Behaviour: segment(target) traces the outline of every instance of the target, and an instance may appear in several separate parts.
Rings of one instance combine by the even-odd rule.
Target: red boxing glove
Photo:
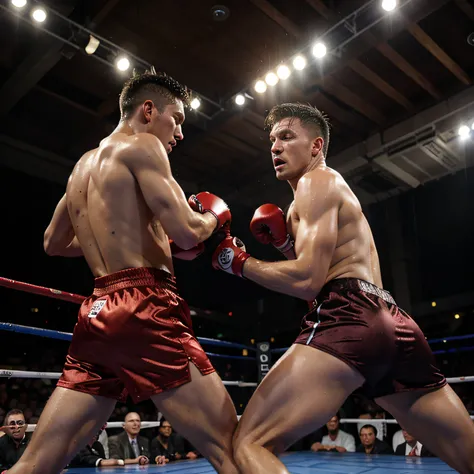
[[[231,219],[231,214],[228,206],[223,200],[215,195],[208,192],[202,192],[192,196],[187,200],[192,209],[203,214],[208,211],[213,214],[217,221],[217,224],[214,232],[226,225],[230,225]]]
[[[250,224],[250,229],[255,238],[260,242],[264,244],[271,244],[282,253],[288,252],[289,250],[293,248],[293,242],[287,230],[285,217],[283,211],[277,206],[273,204],[264,204],[256,210]]]
[[[202,242],[188,250],[185,250],[181,248],[170,239],[169,242],[172,256],[179,259],[188,261],[193,260],[203,253],[205,249],[204,243]]]
[[[245,246],[240,239],[228,235],[215,250],[212,259],[212,263],[213,267],[238,276],[243,278],[243,268],[245,261],[251,256],[245,252]]]

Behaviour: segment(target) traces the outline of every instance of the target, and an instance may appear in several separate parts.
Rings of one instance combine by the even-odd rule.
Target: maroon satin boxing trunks
[[[62,375],[57,385],[65,388],[124,401],[128,393],[136,403],[165,390],[177,387],[191,380],[189,362],[193,362],[204,376],[215,371],[207,356],[194,335],[189,309],[186,303],[177,293],[175,278],[168,273],[154,268],[133,268],[96,278],[93,295],[85,300],[82,304]]]
[[[412,318],[397,306],[390,293],[368,282],[353,278],[341,278],[327,282],[319,293],[313,309],[302,320],[302,330],[295,343],[308,345],[330,354],[346,363],[360,372],[366,380],[362,390],[367,396],[374,398],[404,391],[440,388],[446,384],[446,380],[435,365],[435,359],[422,331]]]

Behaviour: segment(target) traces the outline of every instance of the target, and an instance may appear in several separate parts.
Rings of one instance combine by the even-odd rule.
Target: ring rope
[[[13,378],[23,378],[46,379],[58,379],[62,373],[51,372],[31,371],[25,371],[5,369],[0,369],[0,378]],[[446,378],[446,381],[451,384],[460,383],[474,382],[474,376],[462,376],[458,377],[454,377]],[[234,381],[236,382],[223,381],[224,385],[227,385],[243,387],[255,387],[259,385],[254,382],[246,382]]]
[[[0,369],[0,378],[21,378],[44,379],[59,379],[62,373],[56,372],[50,372],[28,371],[14,370],[4,369]],[[255,382],[227,381],[223,381],[223,384],[227,386],[248,387],[256,387],[258,384]]]
[[[0,286],[8,288],[26,292],[40,295],[71,302],[81,304],[85,300],[84,296],[79,295],[55,289],[48,288],[18,281],[1,277],[0,278]]]
[[[72,338],[72,333],[63,332],[54,330],[26,326],[9,323],[0,322],[0,330],[4,330],[8,331],[39,336],[55,339],[70,341]],[[242,344],[235,344],[230,342],[217,340],[206,338],[202,341],[203,338],[196,338],[202,343],[215,346],[234,347],[241,348]],[[211,357],[222,358],[227,358],[241,360],[254,360],[250,357],[231,355],[219,354],[206,352],[207,355]]]

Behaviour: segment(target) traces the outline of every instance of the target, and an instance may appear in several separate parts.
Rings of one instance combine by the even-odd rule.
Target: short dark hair
[[[270,131],[276,123],[286,118],[298,118],[303,125],[312,125],[316,126],[324,142],[323,149],[324,156],[326,156],[328,150],[330,135],[330,126],[328,117],[325,114],[315,107],[309,104],[295,103],[283,103],[272,108],[265,119],[265,130]]]
[[[160,112],[164,111],[166,105],[176,103],[177,100],[181,100],[185,106],[188,106],[190,101],[190,92],[187,87],[166,74],[162,72],[158,73],[152,70],[141,73],[135,73],[124,85],[120,94],[119,103],[122,118],[127,117],[134,112],[137,106],[146,100],[154,97],[159,99],[155,105]]]
[[[362,426],[359,431],[359,436],[363,428],[364,429],[372,429],[376,437],[378,433],[378,432],[376,427],[372,425],[368,424]]]
[[[5,422],[8,422],[8,418],[13,415],[23,415],[24,418],[24,414],[22,410],[18,409],[11,409],[5,416]]]

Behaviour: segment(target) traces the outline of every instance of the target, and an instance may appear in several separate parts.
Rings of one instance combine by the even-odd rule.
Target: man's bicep
[[[160,152],[152,149],[131,161],[130,169],[137,181],[145,201],[154,216],[159,220],[167,235],[173,239],[180,247],[185,248],[195,245],[194,238],[194,229],[198,224],[199,216],[190,207],[182,189],[172,176],[167,157],[162,157]]]

